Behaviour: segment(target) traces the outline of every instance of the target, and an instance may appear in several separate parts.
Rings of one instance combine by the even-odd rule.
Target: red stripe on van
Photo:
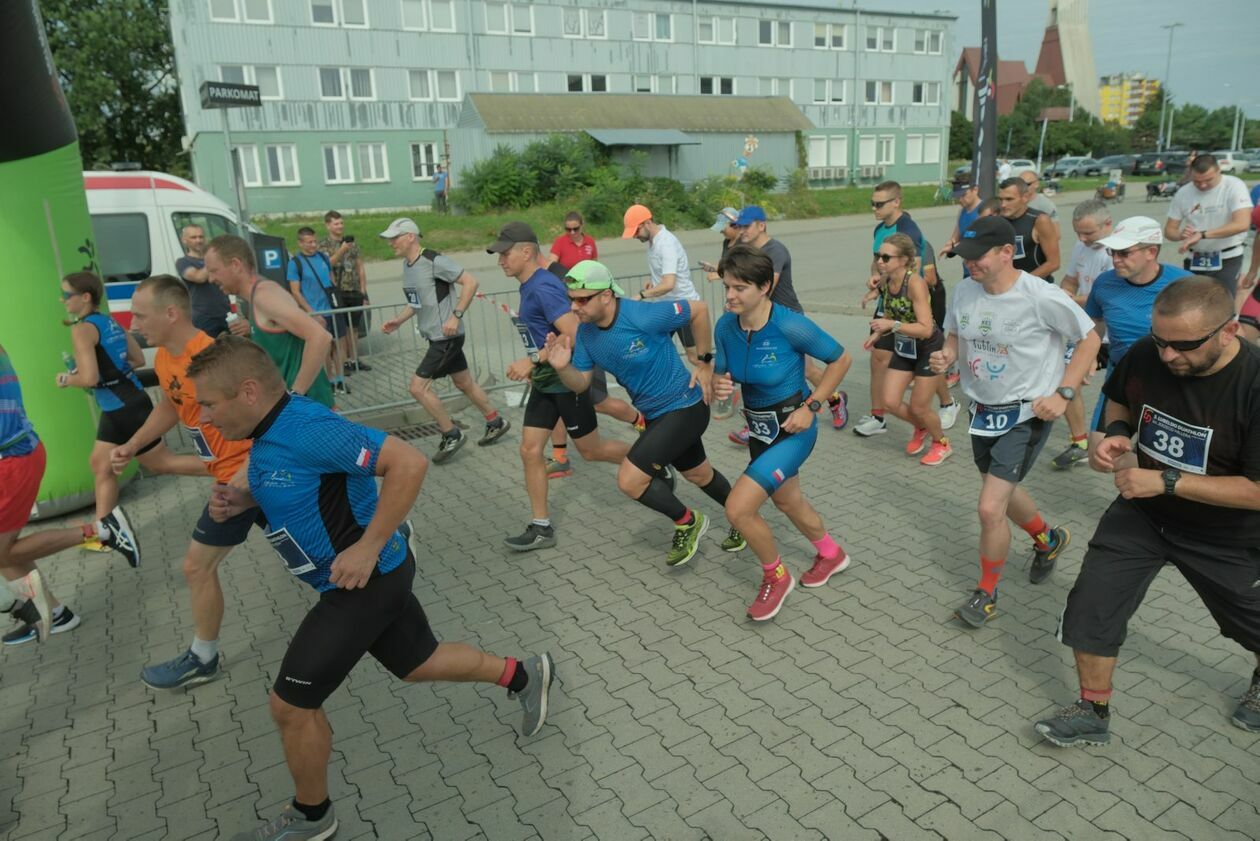
[[[187,187],[172,181],[162,178],[153,178],[146,176],[109,176],[88,176],[85,180],[86,189],[92,190],[105,189],[167,189],[185,191],[190,191]]]
[[[111,312],[110,314],[119,324],[124,330],[131,330],[132,314],[130,311],[124,311],[122,312]]]

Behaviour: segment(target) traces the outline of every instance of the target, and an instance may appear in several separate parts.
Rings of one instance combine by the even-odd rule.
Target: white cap
[[[1097,241],[1100,246],[1116,250],[1124,250],[1137,245],[1162,245],[1164,240],[1161,225],[1155,220],[1149,217],[1141,216],[1136,216],[1125,219],[1117,224],[1110,235]]]
[[[415,222],[409,218],[401,217],[392,221],[386,230],[379,234],[380,238],[392,239],[405,233],[411,233],[420,236],[420,230]]]

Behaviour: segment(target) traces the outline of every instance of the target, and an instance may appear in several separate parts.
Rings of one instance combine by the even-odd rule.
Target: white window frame
[[[496,93],[509,92],[537,92],[537,74],[533,72],[526,72],[497,70],[488,71],[489,90]],[[505,75],[507,84],[505,88],[496,87],[494,83],[495,74]],[[532,83],[532,87],[525,91],[521,90],[520,82],[522,78],[528,78]]]
[[[939,164],[941,161],[941,144],[942,136],[938,133],[933,134],[925,134],[923,144],[923,164]]]
[[[276,87],[277,93],[273,96],[264,95],[260,90],[260,99],[263,101],[279,101],[284,99],[284,89],[281,69],[280,65],[251,65],[249,71],[254,80],[251,84],[257,85],[257,72],[260,67],[269,67],[275,70]]]
[[[697,39],[699,44],[706,45],[735,45],[737,41],[737,23],[736,18],[730,16],[710,15],[700,15],[700,21],[707,21],[712,28],[713,34],[711,39],[707,40],[700,37],[699,25],[697,25]],[[729,27],[729,39],[724,39],[722,27],[724,23]]]
[[[807,142],[807,167],[811,168],[815,168],[827,166],[828,135],[809,135]]]
[[[790,49],[793,45],[794,38],[793,33],[793,24],[791,20],[787,20],[760,18],[758,22],[758,46]],[[765,22],[772,25],[770,42],[762,42],[761,27]],[[785,30],[787,34],[787,42],[784,43],[781,36]]]
[[[368,0],[350,0],[350,2],[356,2],[361,5],[363,12],[363,23],[346,23],[344,11],[344,5],[347,0],[307,0],[311,25],[317,27],[339,27],[357,29],[365,29],[370,27],[370,21],[368,8],[369,4]],[[316,22],[314,18],[314,8],[315,2],[325,3],[331,7],[334,19],[332,23]]]
[[[354,101],[375,101],[377,98],[376,92],[374,67],[348,67],[343,69],[344,78],[343,82],[343,86],[349,100]],[[370,95],[366,96],[357,96],[354,94],[353,81],[353,76],[356,71],[367,71],[370,90]]]
[[[610,82],[610,75],[606,73],[566,73],[566,83],[565,92],[570,93],[607,93],[611,91]],[[601,76],[604,80],[604,90],[600,91],[593,90],[593,78]],[[575,77],[580,78],[581,88],[576,91],[570,89],[569,85],[570,79]]]
[[[344,70],[342,67],[317,66],[317,78],[321,101],[344,101],[348,98],[348,94]],[[340,94],[333,96],[327,95],[324,90],[324,77],[323,70],[333,70],[337,71],[338,84],[340,88]]]
[[[843,51],[848,47],[847,24],[843,23],[815,23],[814,25],[813,44],[813,49],[820,50],[832,50]],[[819,27],[823,28],[825,43],[820,47],[817,43],[818,31]],[[840,32],[841,46],[833,46],[834,37],[836,32]]]
[[[408,68],[408,96],[410,101],[434,101],[436,96],[436,92],[434,88],[434,82],[433,71],[429,69]],[[417,96],[415,91],[414,78],[413,74],[420,74],[423,78],[428,88],[428,93],[424,96]]]
[[[637,41],[670,43],[674,41],[675,28],[673,27],[672,14],[665,12],[632,12],[631,39]],[[657,36],[658,20],[662,16],[669,19],[670,34],[668,38],[661,38]],[[647,22],[647,31],[645,35],[641,35],[636,32],[637,26],[642,20]]]
[[[787,77],[758,77],[758,94],[761,96],[786,96],[791,100],[793,97],[794,79]],[[786,92],[782,91],[784,81],[787,88]],[[769,89],[766,91],[767,83]]]
[[[905,159],[904,163],[908,165],[917,165],[923,163],[923,144],[924,138],[922,134],[907,134],[905,138],[906,143],[905,152]]]
[[[817,105],[826,104],[829,100],[829,87],[828,80],[813,78],[811,99],[812,103]]]
[[[841,79],[830,79],[828,82],[828,97],[827,104],[836,105],[840,105],[847,104],[847,80]],[[839,89],[839,95],[837,98],[837,86]]]
[[[591,39],[608,40],[607,19],[607,11],[603,9],[595,9],[573,6],[563,6],[561,13],[561,35],[566,38],[575,39]],[[576,13],[580,31],[576,33],[571,33],[566,30],[565,23],[565,16],[570,13]],[[601,29],[603,34],[592,34],[590,22],[593,16],[598,16],[602,24]]]
[[[911,104],[925,106],[939,106],[940,102],[940,82],[913,82],[911,85],[912,91],[911,100]],[[929,93],[935,95],[930,97]]]
[[[874,26],[867,25],[865,32],[865,38],[864,47],[866,52],[887,52],[894,53],[897,51],[896,44],[896,27]],[[885,46],[885,35],[890,32],[891,34],[891,46],[886,48]],[[870,45],[871,35],[872,31],[875,35],[876,46],[873,49]]]
[[[435,167],[441,163],[438,153],[438,145],[436,141],[415,141],[410,144],[410,154],[412,182],[430,182],[435,172]],[[423,167],[427,167],[427,174],[421,175],[416,175],[416,166],[417,162]],[[418,161],[417,156],[417,151],[424,151],[426,146],[432,153],[432,158],[427,154],[420,155]]]
[[[232,5],[233,9],[232,13],[232,17],[216,17],[215,12],[215,0],[207,0],[208,12],[208,17],[210,21],[215,22],[236,23],[241,21],[242,10],[240,7],[240,0],[228,0]]]
[[[864,104],[869,105],[892,105],[895,101],[895,91],[892,82],[888,81],[874,80],[867,79],[865,84],[864,99]],[[870,86],[875,84],[875,97],[872,99],[870,95]],[[885,85],[889,97],[885,100],[882,95],[885,90]]]
[[[339,4],[338,0],[318,0],[321,5],[327,5],[332,8],[333,22],[319,22],[315,20],[314,13],[314,6],[317,0],[310,0],[306,0],[311,25],[315,27],[336,27],[341,25]]]
[[[702,87],[705,80],[709,80],[713,89],[711,93],[705,94],[700,90],[696,91],[701,95],[729,96],[733,96],[737,94],[737,77],[733,76],[722,76],[700,76],[700,83]],[[726,94],[721,93],[721,81],[724,79],[729,79],[731,83],[731,94]]]
[[[228,84],[233,84],[229,80],[225,78],[225,69],[231,67],[240,67],[242,74],[242,79],[241,84],[253,84],[249,81],[252,75],[252,65],[223,64],[217,65],[219,81]]]
[[[485,30],[487,34],[531,37],[535,34],[534,17],[534,8],[532,4],[525,4],[508,0],[486,0],[483,4]],[[504,13],[504,29],[492,29],[489,14],[492,6],[502,6]],[[528,12],[529,31],[517,30],[518,15],[523,12]]]
[[[251,144],[240,144],[232,146],[237,168],[240,173],[242,184],[246,187],[254,188],[263,186],[257,145]]]
[[[429,31],[434,32],[453,33],[457,31],[457,18],[455,9],[454,0],[426,0],[426,21],[429,27]],[[444,5],[449,9],[450,19],[450,27],[438,27],[435,23],[434,8],[439,5]]]
[[[268,186],[284,187],[293,186],[300,186],[300,175],[295,144],[265,144],[264,149],[264,158],[267,162],[267,180]],[[273,180],[270,165],[270,150],[276,150],[276,159],[281,171],[281,178]],[[292,173],[287,171],[291,165]]]
[[[368,9],[369,4],[367,0],[336,0],[338,5],[338,10],[340,18],[340,25],[345,28],[365,29],[370,27],[370,21]],[[346,18],[344,12],[345,2],[357,2],[361,5],[363,12],[363,23],[359,23],[351,24],[346,22]]]
[[[435,69],[430,71],[432,75],[431,78],[431,89],[434,95],[435,101],[446,102],[456,102],[462,100],[461,93],[462,86],[461,84],[459,71],[454,69]],[[455,93],[453,97],[446,97],[441,94],[440,78],[442,73],[451,73],[455,83]]]
[[[859,160],[858,165],[863,167],[876,165],[878,143],[876,135],[862,135],[859,139]]]
[[[657,77],[653,74],[631,74],[631,93],[640,94],[653,94],[658,92],[658,82]],[[644,80],[647,82],[647,90],[640,90],[639,82]]]
[[[405,31],[428,31],[430,18],[429,15],[429,3],[425,0],[400,0],[400,18],[402,22],[401,29]],[[408,25],[406,10],[409,5],[413,5],[419,8],[422,21],[419,25]]]
[[[355,161],[359,174],[359,183],[389,183],[388,146],[383,142],[373,141],[357,143],[355,149],[356,156]],[[364,155],[366,151],[369,161],[373,173],[369,176],[364,166]],[[377,152],[379,152],[379,162],[381,166],[382,172],[376,172],[376,164],[378,163]]]
[[[896,164],[895,154],[896,135],[879,135],[877,145],[877,165],[887,166]],[[888,152],[887,156],[884,152]]]
[[[848,134],[834,134],[827,136],[827,153],[830,166],[842,166],[847,168],[849,163],[848,158]],[[837,155],[837,149],[841,150]]]
[[[336,185],[354,183],[354,149],[352,143],[327,143],[321,145],[321,168],[323,172],[325,184]],[[345,173],[340,172],[340,166],[337,167],[337,178],[330,179],[327,167],[327,154],[329,149],[334,150],[345,149],[345,162],[349,171]],[[338,156],[334,151],[335,160]]]
[[[931,29],[915,29],[915,39],[913,51],[916,54],[925,55],[927,54],[938,55],[943,52],[943,34],[941,30]],[[924,39],[922,48],[920,48],[920,38]],[[931,48],[935,39],[935,49]]]

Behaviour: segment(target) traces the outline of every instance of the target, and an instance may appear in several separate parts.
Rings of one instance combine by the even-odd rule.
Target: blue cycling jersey
[[[763,408],[805,392],[805,357],[809,356],[825,363],[831,363],[843,355],[844,349],[838,342],[804,315],[773,304],[768,322],[758,331],[743,330],[735,313],[726,313],[719,319],[715,332],[716,356],[715,373],[729,373],[734,380],[742,384],[744,405],[754,408]]]
[[[1121,277],[1113,270],[1102,273],[1095,279],[1084,308],[1086,314],[1092,318],[1104,320],[1110,347],[1110,365],[1115,366],[1135,342],[1149,334],[1151,329],[1151,315],[1155,299],[1161,290],[1180,278],[1188,277],[1192,274],[1179,267],[1161,264],[1154,280],[1150,284],[1136,285]]]
[[[5,350],[0,347],[0,453],[7,457],[26,455],[35,450],[39,442],[32,425],[25,412],[21,389],[17,375]]]
[[[98,340],[95,351],[98,368],[98,384],[93,388],[95,398],[102,411],[112,411],[123,408],[132,398],[143,394],[143,387],[127,360],[127,337],[121,326],[111,316],[95,311],[81,320],[90,324],[98,330]]]
[[[633,404],[649,421],[674,410],[690,407],[703,398],[702,390],[697,386],[689,387],[690,377],[672,341],[671,332],[689,323],[691,312],[690,302],[685,300],[652,302],[618,299],[615,319],[607,329],[585,322],[579,326],[572,366],[585,373],[597,365],[613,374],[629,393]]]
[[[382,431],[351,423],[318,403],[304,397],[286,394],[253,432],[248,477],[250,491],[265,517],[268,539],[292,573],[320,592],[337,589],[329,580],[330,568],[337,555],[358,541],[374,515],[378,497],[375,476],[376,463],[387,436]],[[379,554],[376,573],[385,574],[403,564],[407,554],[407,541],[396,531]]]

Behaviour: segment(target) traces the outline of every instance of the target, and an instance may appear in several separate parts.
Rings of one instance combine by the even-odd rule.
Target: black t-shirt
[[[230,309],[230,301],[226,294],[213,282],[193,283],[184,279],[184,273],[189,269],[204,269],[204,260],[185,255],[176,261],[176,273],[186,286],[190,299],[191,321],[202,330],[206,328],[202,325],[224,320]]]
[[[769,239],[760,249],[771,258],[774,268],[774,272],[779,275],[779,280],[771,296],[773,302],[799,313],[804,312],[796,295],[792,282],[792,269],[790,252],[782,243],[774,239]]]
[[[1219,371],[1207,377],[1181,377],[1173,375],[1159,358],[1159,351],[1149,336],[1136,342],[1117,365],[1102,389],[1109,400],[1128,406],[1137,434],[1136,454],[1141,468],[1162,470],[1172,466],[1185,472],[1218,476],[1242,476],[1260,482],[1260,348],[1243,341],[1235,358]],[[1260,546],[1260,511],[1224,507],[1164,495],[1134,501],[1156,524],[1187,533],[1207,543]]]

